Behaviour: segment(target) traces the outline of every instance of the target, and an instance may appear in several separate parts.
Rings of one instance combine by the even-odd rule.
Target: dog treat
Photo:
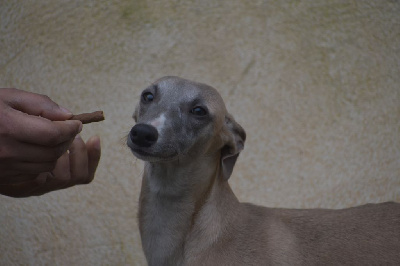
[[[88,113],[84,113],[76,115],[74,115],[69,119],[72,120],[78,120],[82,122],[84,124],[95,122],[103,121],[105,119],[104,116],[103,111],[94,111],[96,112]]]

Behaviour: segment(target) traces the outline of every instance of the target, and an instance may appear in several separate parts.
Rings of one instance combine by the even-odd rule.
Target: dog
[[[218,92],[210,86],[177,77],[162,77],[143,91],[133,116],[136,123],[132,128],[127,139],[127,144],[135,156],[145,162],[139,205],[139,226],[143,250],[149,266],[172,265],[360,265],[400,265],[400,203],[369,204],[357,207],[339,210],[317,209],[306,209],[302,210],[270,208],[239,202],[229,186],[228,182],[239,154],[243,150],[246,137],[245,131],[227,111],[223,100]]]

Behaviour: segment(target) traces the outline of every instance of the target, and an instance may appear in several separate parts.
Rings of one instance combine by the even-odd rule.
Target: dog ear
[[[225,144],[221,150],[221,175],[224,180],[228,180],[232,174],[234,166],[236,162],[240,152],[244,149],[244,145],[246,138],[246,134],[244,130],[234,119],[229,113],[225,118],[225,133],[224,131],[225,138],[224,142]]]

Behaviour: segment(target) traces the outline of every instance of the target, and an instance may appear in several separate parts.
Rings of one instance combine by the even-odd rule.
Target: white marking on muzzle
[[[156,128],[159,134],[160,136],[162,132],[163,127],[164,129],[166,118],[164,114],[161,114],[159,117],[150,122],[150,124]]]

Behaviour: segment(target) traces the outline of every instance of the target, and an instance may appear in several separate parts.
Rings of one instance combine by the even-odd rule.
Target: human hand
[[[96,169],[98,165],[101,153],[100,146],[100,139],[96,136],[89,139],[85,144],[81,137],[77,135],[68,150],[58,159],[54,169],[49,172],[40,173],[39,175],[33,175],[31,180],[0,185],[0,194],[2,194],[13,197],[21,197],[38,196],[56,190],[63,189],[80,184],[89,184],[94,178]]]
[[[48,97],[15,89],[0,89],[0,194],[16,197],[23,197],[43,194],[53,190],[90,182],[93,178],[100,156],[100,141],[98,137],[91,138],[86,145],[80,138],[74,138],[82,129],[81,122],[68,120],[73,114],[51,101]],[[69,148],[70,152],[66,153]]]

